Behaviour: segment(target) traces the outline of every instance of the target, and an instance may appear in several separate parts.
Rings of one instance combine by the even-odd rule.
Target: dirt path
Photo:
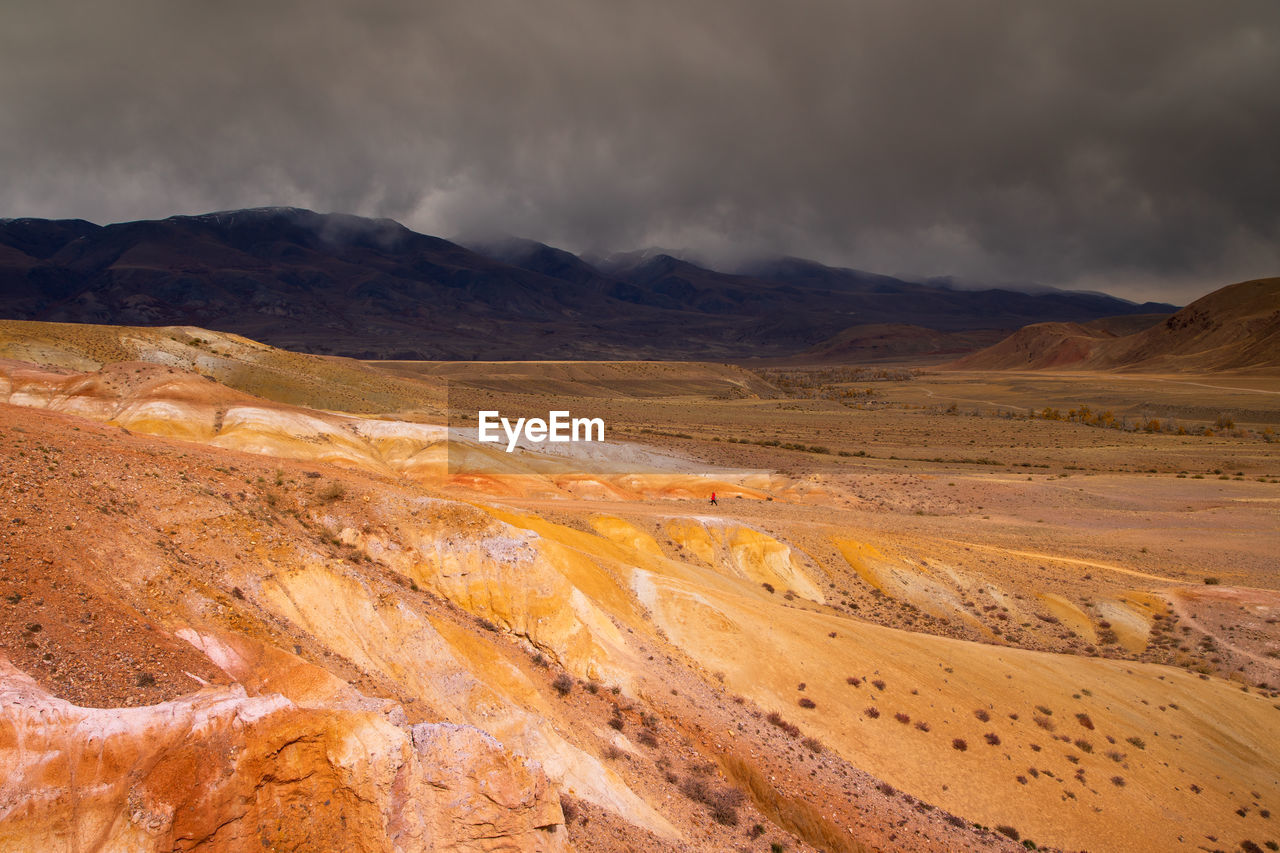
[[[1208,636],[1218,645],[1225,647],[1240,655],[1246,657],[1271,669],[1280,668],[1280,662],[1262,656],[1241,647],[1219,634],[1212,631],[1205,625],[1193,616],[1185,607],[1176,589],[1169,589],[1162,592],[1178,618],[1185,621],[1195,629]]]
[[[1022,406],[1010,403],[1003,403],[990,400],[971,398],[964,398],[947,395],[942,399],[949,399],[964,402],[970,402],[981,403],[998,407],[1002,407],[1022,410],[1027,411],[1033,411],[1028,407]],[[927,387],[921,386],[920,389],[928,396],[932,398],[936,396],[932,390]]]
[[[959,545],[1033,559],[1043,559],[1068,564],[1086,566],[1165,583],[1193,584],[1193,581],[1185,581],[1126,568],[1112,564],[1076,558],[1064,557],[1041,552],[1019,550],[958,540],[947,539],[943,541]]]
[[[1136,376],[1116,375],[1115,378],[1133,381],[1153,380],[1173,384],[1208,388],[1217,390],[1236,391],[1276,395],[1280,395],[1280,391],[1232,386],[1222,386],[1182,380],[1169,379],[1155,376]]]

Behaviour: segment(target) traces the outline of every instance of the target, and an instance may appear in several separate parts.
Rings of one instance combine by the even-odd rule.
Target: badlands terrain
[[[0,321],[0,691],[0,850],[1092,850],[1254,850],[1280,847],[1280,507],[1280,377],[1262,372],[1053,372],[924,367],[745,366],[666,362],[364,362],[291,353],[228,334],[187,327],[135,328]],[[606,444],[506,452],[475,440],[477,411],[536,417],[559,408],[607,422]]]

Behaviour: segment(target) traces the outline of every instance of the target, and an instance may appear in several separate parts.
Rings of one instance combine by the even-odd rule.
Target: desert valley
[[[0,320],[0,440],[4,461],[0,562],[0,849],[19,850],[1257,850],[1280,844],[1280,461],[1280,279],[1228,287],[1177,312],[1143,320],[1029,326],[1012,334],[930,344],[875,326],[798,354],[719,361],[389,361],[310,355],[203,328]],[[606,422],[604,443],[515,450],[477,441],[477,411],[533,417],[568,409]]]

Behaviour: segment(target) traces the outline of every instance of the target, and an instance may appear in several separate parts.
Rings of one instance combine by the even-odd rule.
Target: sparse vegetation
[[[800,734],[800,729],[783,718],[776,712],[772,712],[766,717],[766,721],[773,725],[792,737],[798,737]]]
[[[579,813],[579,809],[577,804],[572,798],[562,793],[559,798],[562,811],[566,825],[573,823]]]
[[[995,831],[1009,838],[1014,841],[1019,841],[1021,836],[1017,829],[1011,826],[1005,825],[996,825]]]
[[[737,810],[745,800],[745,795],[735,788],[717,787],[710,784],[702,776],[692,775],[684,779],[680,785],[681,792],[691,800],[707,806],[713,819],[720,824],[728,826],[736,826],[739,820]]]
[[[340,501],[346,497],[347,491],[346,487],[342,482],[336,481],[332,481],[328,483],[317,492],[317,497],[321,502],[328,503]]]

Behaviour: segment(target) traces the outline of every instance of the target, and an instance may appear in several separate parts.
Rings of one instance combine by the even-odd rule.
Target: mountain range
[[[1083,322],[1120,314],[1169,314],[1175,305],[1133,303],[1102,294],[1059,291],[1028,293],[1005,289],[954,289],[944,283],[911,281],[793,258],[777,258],[730,274],[662,253],[633,253],[591,263],[572,253],[533,241],[509,240],[469,247],[412,231],[391,220],[286,208],[260,208],[99,226],[83,220],[0,219],[0,317],[27,320],[138,325],[198,325],[305,352],[389,359],[739,358],[792,356],[838,336],[850,327],[871,324],[910,324],[944,332],[1014,329],[1044,321]]]

